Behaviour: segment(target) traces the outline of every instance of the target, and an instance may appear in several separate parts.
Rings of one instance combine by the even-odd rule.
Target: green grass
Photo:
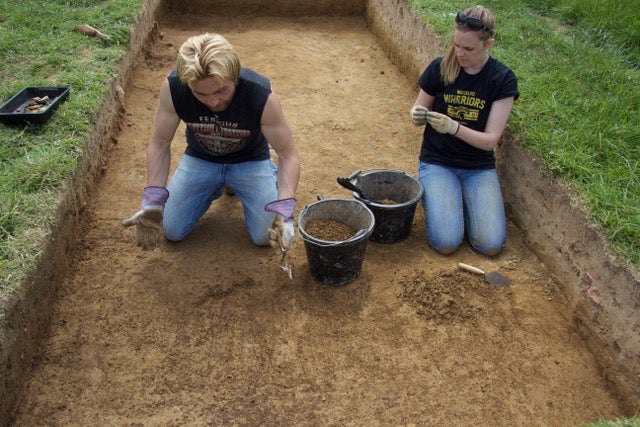
[[[26,273],[34,264],[41,249],[43,240],[52,227],[58,193],[65,178],[72,174],[83,149],[86,137],[93,125],[93,117],[106,93],[117,66],[127,47],[131,24],[142,7],[142,0],[68,0],[20,0],[15,2],[0,2],[0,51],[3,61],[0,67],[0,99],[6,100],[26,86],[71,86],[71,92],[67,101],[60,106],[49,122],[42,125],[0,125],[0,291],[0,295],[17,290]],[[75,24],[86,24],[94,26],[113,38],[108,42],[75,31]]]
[[[640,427],[640,417],[627,418],[619,418],[615,420],[599,420],[598,422],[587,424],[582,424],[581,427]]]
[[[565,0],[561,2],[553,0],[529,0],[524,2],[540,14],[556,18],[573,29],[577,33],[583,33],[581,37],[601,46],[620,52],[629,65],[637,67],[640,62],[640,11],[638,3],[625,0],[601,1]]]

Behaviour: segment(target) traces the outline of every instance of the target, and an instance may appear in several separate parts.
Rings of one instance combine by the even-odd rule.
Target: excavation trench
[[[482,258],[466,246],[447,258],[426,247],[421,206],[417,209],[410,237],[394,244],[369,243],[360,278],[339,289],[319,284],[309,276],[304,248],[300,241],[290,252],[293,280],[281,271],[277,252],[252,245],[245,231],[239,200],[227,195],[215,203],[187,240],[144,253],[135,245],[133,231],[122,228],[119,222],[137,209],[145,177],[145,152],[160,82],[173,66],[177,47],[190,35],[207,31],[221,32],[237,47],[243,64],[269,76],[281,98],[300,151],[302,168],[297,210],[323,196],[349,199],[352,195],[335,181],[357,169],[392,168],[415,174],[420,133],[410,122],[407,113],[415,98],[417,75],[440,50],[440,41],[399,1],[245,1],[147,2],[137,22],[130,49],[112,85],[124,87],[125,99],[108,95],[87,146],[87,151],[61,202],[58,225],[40,263],[3,319],[1,414],[4,425],[142,424],[147,425],[395,425],[399,424],[464,425],[566,425],[633,414],[639,407],[638,272],[621,267],[565,185],[543,176],[516,136],[507,135],[497,151],[510,220],[506,251],[495,259]],[[480,278],[457,270],[457,261],[498,269],[513,282],[508,288],[490,288]],[[180,131],[173,145],[173,168],[184,148]]]

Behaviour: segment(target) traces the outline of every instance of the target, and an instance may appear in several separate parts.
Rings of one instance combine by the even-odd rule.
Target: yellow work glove
[[[414,105],[410,110],[410,114],[412,122],[417,126],[424,126],[427,122],[427,113],[430,111],[426,107],[418,105]]]
[[[431,111],[426,114],[426,119],[430,126],[434,128],[438,133],[455,135],[459,129],[459,123],[452,119],[448,116],[443,114]]]

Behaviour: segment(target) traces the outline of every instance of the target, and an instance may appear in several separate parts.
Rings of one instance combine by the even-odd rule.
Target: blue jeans
[[[506,238],[506,219],[503,200],[496,170],[477,170],[459,169],[419,162],[419,180],[424,187],[423,204],[425,210],[427,239],[430,245],[441,254],[449,254],[455,251],[463,240],[466,226],[468,241],[475,250],[489,256],[497,255],[502,249]]]
[[[164,209],[163,230],[166,238],[172,241],[180,241],[190,233],[214,201],[222,196],[225,185],[231,188],[242,203],[246,227],[253,242],[261,246],[269,244],[268,231],[276,215],[264,210],[266,204],[277,199],[277,168],[271,160],[255,161],[231,164],[220,164],[207,161],[185,154],[181,160],[168,185],[169,197]]]

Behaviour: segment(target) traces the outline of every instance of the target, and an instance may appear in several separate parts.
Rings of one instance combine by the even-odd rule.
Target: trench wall
[[[158,14],[170,13],[179,14],[183,13],[192,14],[201,14],[204,10],[209,15],[232,16],[245,16],[249,17],[253,15],[272,16],[316,16],[321,15],[338,16],[363,15],[366,8],[366,0],[232,0],[209,0],[173,1],[162,1],[158,10]]]
[[[413,84],[431,59],[441,52],[442,41],[408,9],[403,0],[211,0],[177,1],[145,0],[143,9],[136,21],[128,52],[119,65],[119,71],[95,119],[95,129],[87,138],[86,148],[77,170],[64,187],[55,227],[43,250],[40,261],[23,284],[21,292],[8,303],[5,318],[1,319],[0,376],[0,426],[7,425],[17,390],[37,359],[38,345],[47,330],[58,284],[68,272],[76,243],[88,221],[83,208],[99,179],[107,149],[116,131],[122,107],[117,88],[126,86],[134,64],[140,57],[149,39],[154,36],[156,16],[160,14],[203,13],[222,15],[273,15],[277,16],[324,15],[365,15],[370,28],[390,58]],[[599,231],[590,225],[586,214],[564,184],[542,175],[535,159],[516,138],[507,135],[498,150],[499,169],[509,215],[525,234],[531,246],[564,286],[559,290],[566,301],[568,315],[600,361],[604,374],[625,401],[631,412],[640,409],[640,320],[637,314],[640,307],[640,276],[636,269],[623,267],[609,249],[610,245]],[[566,241],[569,234],[581,237]],[[530,185],[536,183],[532,197]]]
[[[5,317],[0,319],[0,426],[9,425],[11,411],[14,405],[17,392],[32,366],[37,362],[40,344],[46,334],[57,295],[58,286],[70,271],[75,249],[83,230],[88,223],[85,207],[99,181],[107,152],[118,129],[118,122],[124,106],[118,89],[125,87],[133,69],[133,65],[140,57],[149,37],[153,36],[155,27],[153,18],[159,0],[145,0],[142,11],[135,20],[130,39],[130,48],[118,65],[118,75],[113,79],[102,103],[94,118],[94,129],[87,136],[85,148],[74,174],[66,180],[60,195],[55,224],[45,243],[38,262],[21,285],[20,290],[4,305]]]
[[[524,231],[529,245],[549,270],[555,274],[558,283],[563,285],[560,290],[566,304],[566,315],[587,343],[590,350],[598,360],[603,374],[625,402],[629,413],[640,412],[640,275],[634,266],[625,266],[614,253],[609,242],[604,235],[590,220],[587,212],[566,183],[551,178],[541,172],[536,158],[512,135],[507,135],[497,152],[499,173],[503,187],[506,206],[511,220]]]

